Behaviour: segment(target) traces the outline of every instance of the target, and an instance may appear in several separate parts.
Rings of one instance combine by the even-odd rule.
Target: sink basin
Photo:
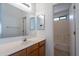
[[[1,44],[0,47],[1,52],[2,51],[6,49],[7,50],[9,50],[11,48],[12,49],[18,46],[30,43],[33,41],[29,40],[28,40],[24,42],[21,40],[21,41],[9,42],[10,43]]]

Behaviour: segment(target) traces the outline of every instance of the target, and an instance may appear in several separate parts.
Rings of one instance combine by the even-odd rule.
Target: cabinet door
[[[26,56],[26,49],[24,49],[22,50],[17,52],[9,56]]]
[[[27,55],[29,56],[38,56],[38,49],[37,49],[32,52]]]
[[[43,46],[39,47],[39,56],[45,56],[45,45],[41,45]]]

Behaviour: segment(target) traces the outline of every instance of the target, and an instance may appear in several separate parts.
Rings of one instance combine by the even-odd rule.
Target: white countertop
[[[8,43],[4,44],[1,44],[0,47],[0,56],[7,56],[16,52],[23,49],[28,47],[41,41],[45,40],[45,38],[33,38],[31,39],[27,39],[27,41],[26,42],[18,41]]]

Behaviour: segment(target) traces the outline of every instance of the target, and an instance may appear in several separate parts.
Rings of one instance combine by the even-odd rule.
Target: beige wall
[[[69,44],[70,39],[69,41],[70,36],[69,25],[69,21],[68,20],[66,21],[67,20],[64,20],[60,21],[54,21],[54,35],[55,47],[56,47],[63,50],[68,51],[69,50],[69,46],[68,48]]]

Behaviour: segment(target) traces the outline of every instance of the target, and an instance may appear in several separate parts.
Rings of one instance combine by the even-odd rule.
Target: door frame
[[[70,42],[72,42],[70,43],[70,47],[69,48],[70,48],[69,54],[70,53],[70,56],[76,56],[76,35],[74,35],[74,32],[76,33],[76,20],[75,20],[76,18],[75,18],[75,9],[73,10],[73,16],[74,16],[73,21],[74,23],[73,24],[75,25],[73,27],[75,28],[73,29],[74,31],[72,31],[72,33],[70,32],[70,36],[72,37],[70,38]],[[71,3],[73,6],[71,6],[73,8],[74,5],[75,5],[75,3]],[[53,5],[53,12],[54,12],[54,5],[56,5],[57,3]],[[54,28],[54,20],[53,20],[53,28]],[[72,35],[74,35],[74,39],[72,39],[73,38]],[[53,17],[53,19],[55,18]],[[54,15],[54,13],[53,14]],[[71,24],[72,25],[72,24]],[[72,29],[72,28],[71,28]],[[54,29],[53,29],[54,30]],[[54,31],[53,31],[54,32]],[[53,33],[54,34],[54,33]]]

